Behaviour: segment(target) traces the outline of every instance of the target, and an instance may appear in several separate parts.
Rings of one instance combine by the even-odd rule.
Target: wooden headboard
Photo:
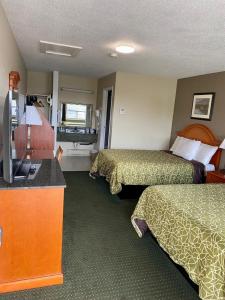
[[[203,143],[214,146],[218,146],[220,145],[220,141],[216,138],[212,131],[206,126],[201,124],[193,124],[186,127],[182,130],[177,132],[177,135],[183,137],[195,140],[199,140]],[[221,156],[222,150],[218,149],[212,158],[210,162],[210,163],[215,165],[216,169],[220,168],[219,167]]]

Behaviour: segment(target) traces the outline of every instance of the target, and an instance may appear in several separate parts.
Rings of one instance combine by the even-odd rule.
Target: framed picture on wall
[[[211,120],[213,111],[214,100],[215,98],[215,93],[195,93],[193,96],[193,100],[191,116],[192,119],[207,120]]]

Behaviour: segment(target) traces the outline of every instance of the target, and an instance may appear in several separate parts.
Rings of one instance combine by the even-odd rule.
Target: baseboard
[[[29,289],[43,287],[53,285],[63,284],[63,275],[61,272],[60,274],[56,274],[48,276],[41,277],[11,282],[0,283],[0,293],[6,293],[16,291]]]

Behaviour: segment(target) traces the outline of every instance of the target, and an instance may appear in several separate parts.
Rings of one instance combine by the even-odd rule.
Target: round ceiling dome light
[[[121,45],[116,47],[116,51],[119,53],[126,54],[130,54],[135,52],[135,48],[131,46],[127,45]]]

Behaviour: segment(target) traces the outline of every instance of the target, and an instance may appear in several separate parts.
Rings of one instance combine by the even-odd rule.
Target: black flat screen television
[[[5,99],[3,114],[2,133],[2,163],[1,161],[2,175],[4,180],[9,183],[12,183],[14,177],[20,168],[24,171],[24,166],[22,169],[23,161],[24,157],[17,157],[17,154],[15,146],[14,132],[16,128],[20,125],[20,122],[25,111],[25,97],[12,90],[9,90],[7,95]],[[26,128],[24,125],[24,129],[20,131],[20,139],[25,139],[26,135]],[[25,147],[23,152],[26,153]]]
[[[3,177],[6,182],[12,183],[13,181],[13,173],[12,168],[13,170],[12,163],[12,144],[11,146],[12,138],[12,123],[11,125],[12,117],[12,105],[13,91],[10,90],[7,95],[5,101],[3,115]]]

